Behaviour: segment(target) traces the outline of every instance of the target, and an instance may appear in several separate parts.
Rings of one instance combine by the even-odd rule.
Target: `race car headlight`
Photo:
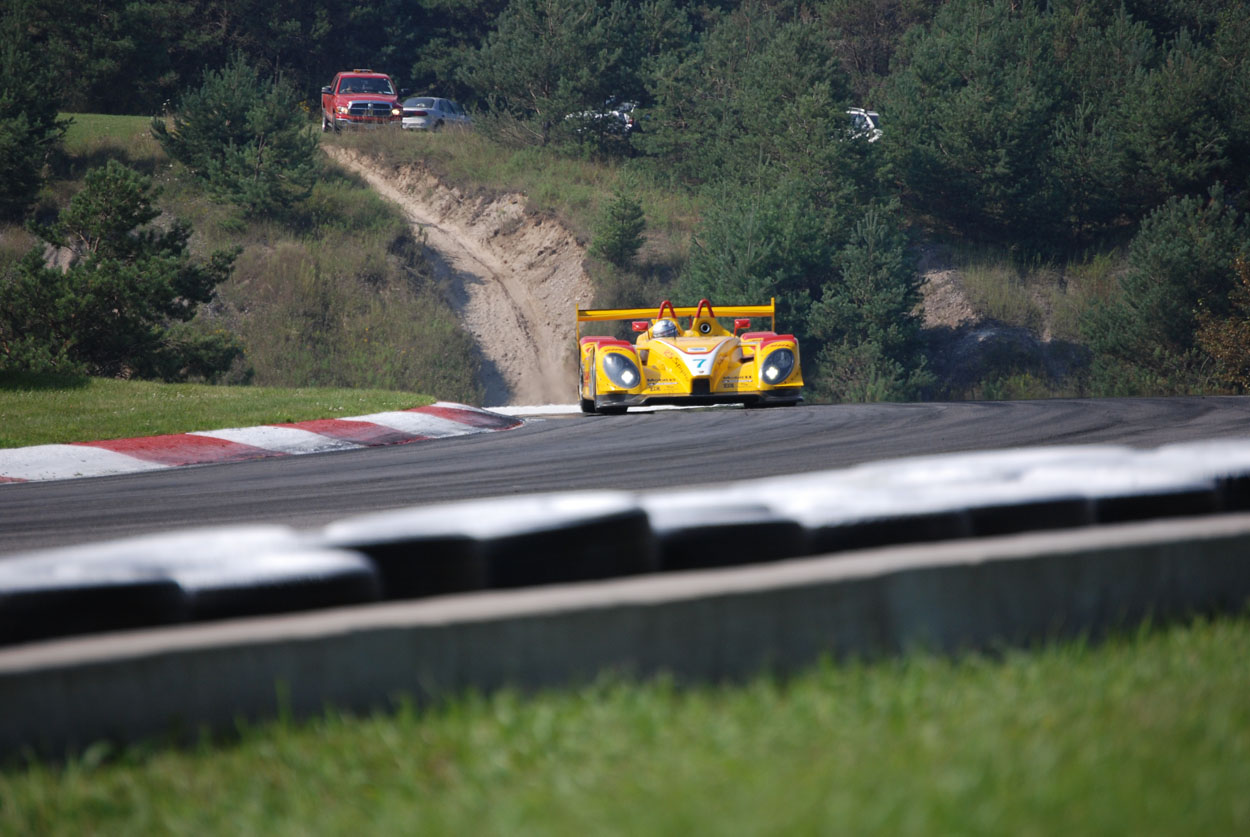
[[[602,368],[612,382],[622,387],[631,388],[637,385],[641,377],[637,366],[632,359],[621,353],[614,352],[603,355]]]
[[[764,381],[770,384],[778,384],[784,381],[793,371],[795,364],[795,355],[791,349],[782,348],[772,351],[764,361],[761,373]]]

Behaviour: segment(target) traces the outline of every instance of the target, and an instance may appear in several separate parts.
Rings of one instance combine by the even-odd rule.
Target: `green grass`
[[[72,155],[80,155],[98,146],[108,144],[124,147],[136,142],[158,147],[149,130],[151,122],[150,117],[100,114],[63,114],[60,116],[73,120],[65,136],[65,150]]]
[[[342,418],[385,410],[411,408],[433,403],[430,396],[407,392],[356,389],[240,387],[161,383],[93,378],[69,379],[20,376],[0,379],[0,448],[153,435],[325,418]]]
[[[1084,342],[1086,338],[1081,329],[1081,320],[1096,303],[1106,301],[1114,296],[1118,289],[1117,272],[1124,269],[1123,258],[1118,252],[1096,254],[1083,261],[1069,263],[1065,271],[1063,288],[1052,288],[1052,331],[1056,337],[1076,342]]]
[[[83,178],[88,170],[105,165],[109,159],[115,159],[150,176],[168,172],[169,160],[150,131],[151,119],[147,117],[93,114],[59,114],[63,118],[72,120],[66,135],[63,151],[54,155],[50,169],[51,176],[40,198],[40,213],[46,213],[64,206],[81,187]]]
[[[11,834],[588,834],[1133,834],[1227,835],[1250,829],[1250,620],[1242,616],[1146,632],[1097,645],[1072,644],[953,660],[921,654],[872,664],[825,664],[789,680],[762,677],[740,686],[676,687],[667,682],[609,681],[581,689],[523,697],[510,692],[355,719],[331,711],[310,723],[280,722],[246,729],[231,743],[203,743],[189,751],[153,746],[110,755],[100,747],[65,765],[11,767],[0,774],[0,832]]]

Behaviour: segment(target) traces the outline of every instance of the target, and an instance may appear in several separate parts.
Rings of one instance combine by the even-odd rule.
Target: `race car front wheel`
[[[626,413],[628,407],[617,405],[602,405],[597,403],[596,375],[592,372],[590,376],[589,398],[580,398],[580,409],[585,414],[618,415]],[[581,382],[583,378],[579,369],[579,398],[582,394],[581,389]]]

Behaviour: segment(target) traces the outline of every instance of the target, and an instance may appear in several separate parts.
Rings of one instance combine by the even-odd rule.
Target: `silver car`
[[[437,130],[446,126],[455,126],[468,127],[471,123],[471,118],[458,104],[448,99],[433,97],[411,97],[402,103],[402,125],[403,129],[422,130]]]

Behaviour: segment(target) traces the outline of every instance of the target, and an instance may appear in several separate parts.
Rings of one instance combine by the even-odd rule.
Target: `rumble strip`
[[[261,458],[417,442],[432,439],[515,428],[523,423],[520,419],[456,403],[440,402],[429,406],[340,419],[328,419],[137,438],[0,449],[0,483],[9,483],[119,474],[181,466],[241,461]]]

